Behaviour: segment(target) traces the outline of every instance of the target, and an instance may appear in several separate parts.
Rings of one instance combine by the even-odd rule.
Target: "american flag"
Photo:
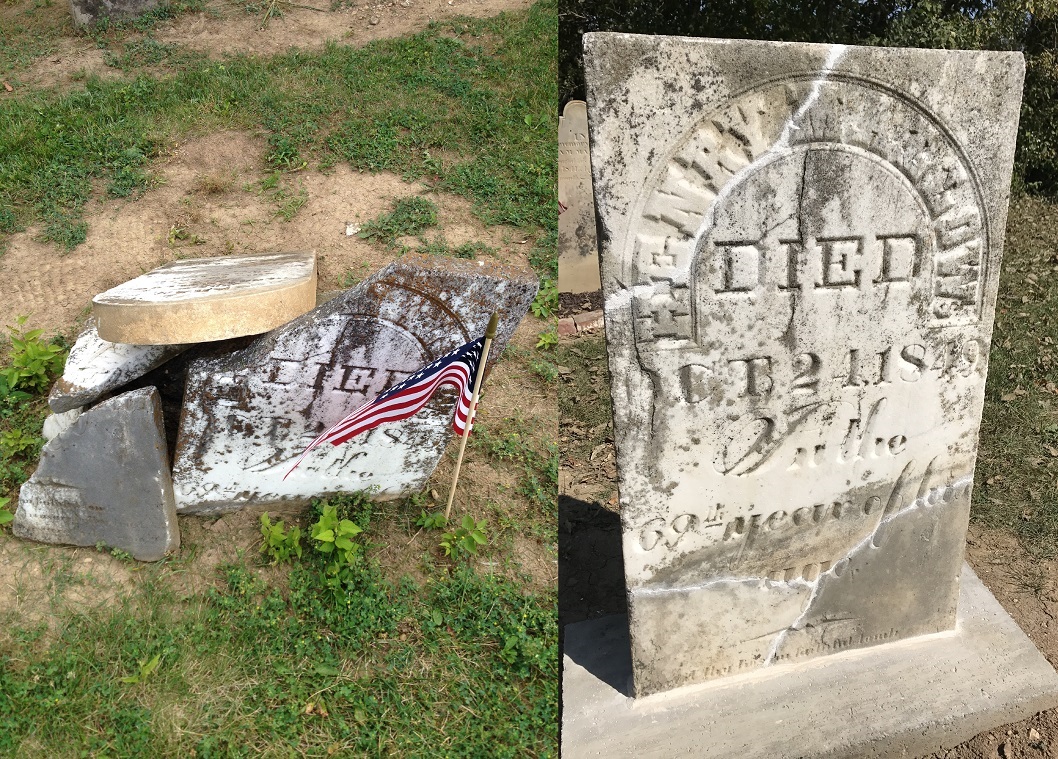
[[[364,404],[320,435],[311,443],[284,478],[290,474],[313,449],[325,441],[336,446],[383,423],[407,419],[421,410],[441,386],[452,386],[460,393],[453,420],[453,429],[459,435],[463,435],[473,395],[473,383],[479,364],[485,339],[481,337],[459,347],[424,367],[408,378]]]

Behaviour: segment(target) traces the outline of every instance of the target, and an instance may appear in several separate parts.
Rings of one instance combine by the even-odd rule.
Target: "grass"
[[[36,63],[57,51],[61,38],[70,36],[70,16],[66,5],[50,0],[36,0],[19,8],[18,0],[0,1],[0,80],[15,84],[17,89],[21,89],[23,75]],[[203,0],[171,0],[137,17],[116,21],[103,18],[94,28],[81,30],[80,36],[87,38],[104,50],[104,59],[107,65],[129,71],[137,66],[167,63],[184,63],[197,56],[176,46],[165,46],[150,36],[159,23],[187,13],[204,10]]]
[[[72,616],[50,643],[39,624],[8,620],[7,634],[21,645],[0,648],[0,695],[11,707],[0,713],[0,752],[6,755],[223,756],[400,756],[405,757],[554,756],[557,739],[557,623],[553,596],[535,596],[499,576],[478,574],[463,562],[448,566],[421,589],[408,581],[392,583],[371,560],[362,561],[346,586],[349,596],[343,604],[320,582],[324,559],[309,555],[291,568],[282,588],[268,582],[247,562],[224,567],[222,581],[210,592],[185,599],[174,595],[168,580],[180,566],[165,562],[147,567],[135,593],[118,606]],[[355,496],[339,505],[371,535],[371,511]]]
[[[557,501],[558,455],[557,446],[538,433],[534,434],[527,423],[519,416],[505,418],[495,430],[477,422],[474,428],[475,433],[471,438],[475,447],[483,451],[496,462],[504,462],[518,470],[519,478],[517,489],[544,518],[553,529],[557,515],[555,511]]]
[[[373,240],[382,245],[397,250],[402,254],[411,250],[424,254],[446,256],[467,259],[474,259],[495,253],[496,249],[482,242],[472,241],[452,247],[442,233],[428,239],[424,234],[425,230],[438,226],[437,205],[427,198],[417,196],[397,199],[392,205],[392,210],[364,223],[358,236],[365,239]],[[417,237],[419,245],[414,248],[404,244],[398,245],[398,238]]]
[[[1050,558],[1058,556],[1058,376],[1058,258],[1058,205],[1030,197],[1020,197],[1011,202],[992,345],[973,501],[973,517],[983,524],[1013,532],[1033,555]]]
[[[409,197],[396,200],[391,211],[365,223],[357,236],[366,239],[372,239],[389,246],[394,246],[398,237],[418,235],[423,231],[437,225],[437,205],[424,197]]]
[[[449,256],[466,259],[476,259],[495,254],[496,249],[484,243],[474,241],[463,243],[454,247],[447,241],[443,235],[439,235],[431,239],[420,238],[421,245],[417,248],[418,252],[426,254]]]
[[[83,209],[97,186],[112,196],[126,196],[147,185],[151,162],[173,141],[188,134],[228,128],[261,129],[268,135],[268,161],[275,170],[289,171],[309,164],[323,168],[343,162],[360,171],[395,171],[408,178],[428,180],[433,188],[470,198],[484,221],[542,230],[547,241],[556,230],[555,195],[556,2],[543,0],[524,13],[435,24],[413,37],[375,42],[358,49],[330,43],[320,51],[294,51],[268,58],[246,55],[228,56],[219,61],[175,54],[149,37],[120,44],[98,31],[101,41],[111,45],[113,62],[137,71],[136,76],[115,81],[89,77],[81,89],[64,92],[19,89],[0,103],[0,219],[12,220],[0,228],[0,246],[8,228],[39,224],[42,237],[70,251],[83,241],[88,228]],[[555,246],[545,242],[539,265],[549,268]],[[135,68],[145,65],[160,66],[164,76],[154,76]]]

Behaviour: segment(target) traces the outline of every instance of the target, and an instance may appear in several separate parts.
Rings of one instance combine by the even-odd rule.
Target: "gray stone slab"
[[[46,441],[50,441],[70,427],[82,413],[83,409],[78,407],[62,412],[49,414],[44,421],[42,431],[42,435]]]
[[[100,337],[108,341],[141,345],[168,345],[214,341],[264,333],[310,310],[316,304],[316,258],[314,252],[294,252],[177,260],[95,296],[92,304]]]
[[[103,19],[119,19],[142,14],[159,6],[159,0],[69,0],[69,6],[74,24],[78,27],[90,26]]]
[[[312,440],[367,401],[453,349],[484,334],[492,310],[501,316],[489,361],[496,360],[534,298],[538,284],[534,273],[504,265],[408,254],[359,285],[231,355],[193,362],[189,367],[173,471],[177,508],[182,513],[217,513],[259,504],[302,503],[326,494],[372,490],[380,497],[391,498],[421,489],[436,466],[450,437],[455,397],[452,389],[441,389],[427,407],[406,421],[386,423],[339,446],[324,444],[313,451],[287,479],[283,477]]]
[[[144,388],[113,397],[88,410],[44,446],[38,468],[21,489],[12,527],[16,536],[46,543],[86,546],[101,544],[122,550],[142,561],[155,561],[179,548],[179,536],[158,392],[153,388]]]
[[[560,207],[558,223],[558,259],[560,291],[574,293],[597,292],[600,288],[598,249],[591,172],[586,104],[582,101],[570,101],[565,106],[559,123],[558,168],[558,192]]]
[[[780,759],[798,757],[817,759],[913,757],[952,747],[982,732],[1058,705],[1058,675],[968,566],[964,570],[956,630],[794,664],[776,665],[767,670],[639,699],[630,698],[631,678],[627,617],[613,616],[566,626],[564,638],[562,752],[564,759],[595,757]]]
[[[593,171],[602,242],[602,265],[636,692],[643,695],[769,666],[951,629],[955,618],[1024,69],[1021,54],[893,49],[589,33],[584,37]]]
[[[186,345],[137,345],[109,342],[99,337],[96,320],[92,318],[71,349],[66,362],[63,375],[54,385],[49,396],[49,405],[54,412],[62,413],[91,404],[106,394],[143,375],[185,350]]]

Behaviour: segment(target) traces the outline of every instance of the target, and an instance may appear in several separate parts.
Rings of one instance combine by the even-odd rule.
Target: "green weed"
[[[370,265],[365,262],[361,262],[358,271],[348,270],[339,278],[339,286],[343,288],[349,288],[354,286],[363,281],[370,272]]]
[[[532,372],[548,383],[554,382],[559,377],[558,367],[553,363],[545,359],[534,359],[530,361],[529,365]]]
[[[557,282],[558,278],[557,251],[557,229],[551,229],[546,231],[545,235],[536,241],[529,257],[530,263],[542,278],[546,278]]]
[[[317,542],[314,547],[321,553],[332,558],[327,567],[327,574],[336,577],[356,564],[359,556],[360,546],[352,540],[364,530],[348,519],[339,518],[336,506],[324,505],[319,518],[312,526],[310,533],[311,538]]]
[[[439,235],[431,239],[419,238],[420,244],[416,251],[421,254],[436,255],[442,255],[471,260],[495,253],[496,249],[484,243],[478,242],[468,242],[452,248],[443,235]]]
[[[554,349],[558,344],[557,328],[553,325],[538,334],[538,340],[536,344],[537,349],[548,351]]]
[[[557,284],[553,279],[545,278],[542,281],[538,292],[531,305],[531,311],[537,318],[544,319],[553,317],[558,311],[559,300]]]
[[[362,225],[358,237],[365,239],[372,239],[388,246],[394,245],[397,238],[417,235],[426,229],[437,225],[437,205],[423,197],[400,198],[394,203],[391,211],[380,215]]]
[[[159,652],[149,659],[142,659],[138,661],[138,669],[136,674],[120,678],[120,682],[128,684],[137,684],[145,682],[151,676],[161,663],[162,656]]]
[[[41,341],[42,330],[23,330],[29,317],[20,315],[16,320],[16,325],[7,327],[12,348],[9,357],[10,366],[0,371],[0,395],[16,390],[23,390],[33,393],[40,393],[47,389],[53,378],[62,372],[65,361],[65,348],[52,342]]]
[[[39,450],[41,440],[35,436],[27,434],[24,430],[16,428],[0,432],[0,454],[5,458],[13,458],[19,455],[35,449]]]
[[[266,511],[261,516],[261,531],[264,541],[260,551],[267,554],[272,560],[273,564],[290,562],[295,557],[302,558],[301,533],[299,526],[292,526],[289,531],[285,530],[282,519],[272,524]]]
[[[526,423],[517,416],[505,420],[496,431],[479,423],[475,425],[474,432],[470,439],[474,446],[486,452],[490,457],[513,464],[522,471],[517,490],[546,515],[553,515],[557,507],[558,449],[553,442],[547,441],[540,443],[533,438]]]
[[[304,187],[300,187],[297,194],[286,192],[278,192],[272,197],[277,203],[277,208],[276,215],[280,217],[286,222],[290,222],[308,201],[308,194]]]
[[[434,530],[441,529],[446,525],[447,520],[443,512],[437,512],[429,515],[424,509],[420,516],[416,521],[416,525],[425,530]]]
[[[454,530],[444,534],[440,542],[446,556],[460,558],[470,554],[476,554],[479,545],[487,544],[487,539],[485,535],[486,521],[482,520],[476,522],[471,516],[467,515],[462,518],[461,525]]]

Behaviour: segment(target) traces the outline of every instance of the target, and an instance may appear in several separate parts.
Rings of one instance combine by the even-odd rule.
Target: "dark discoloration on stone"
[[[363,283],[230,355],[190,362],[173,472],[179,510],[198,513],[234,510],[249,504],[304,502],[318,495],[378,488],[382,497],[394,497],[421,487],[434,468],[449,437],[454,394],[442,390],[420,414],[405,421],[386,424],[336,448],[326,444],[315,450],[285,481],[283,477],[312,439],[362,404],[454,348],[483,334],[492,310],[500,312],[500,324],[490,361],[497,358],[537,292],[536,275],[500,265],[407,255]]]
[[[807,658],[832,652],[816,633],[825,627],[854,648],[945,629],[952,624],[994,307],[1023,63],[1018,56],[598,34],[585,37],[593,173],[600,221],[602,267],[637,696],[753,669],[782,657]],[[911,506],[931,492],[951,495],[922,511]]]
[[[37,470],[21,490],[12,530],[16,536],[42,542],[91,546],[101,543],[125,551],[139,560],[154,561],[179,548],[179,535],[158,394],[152,387],[119,395],[90,409],[44,447]]]

